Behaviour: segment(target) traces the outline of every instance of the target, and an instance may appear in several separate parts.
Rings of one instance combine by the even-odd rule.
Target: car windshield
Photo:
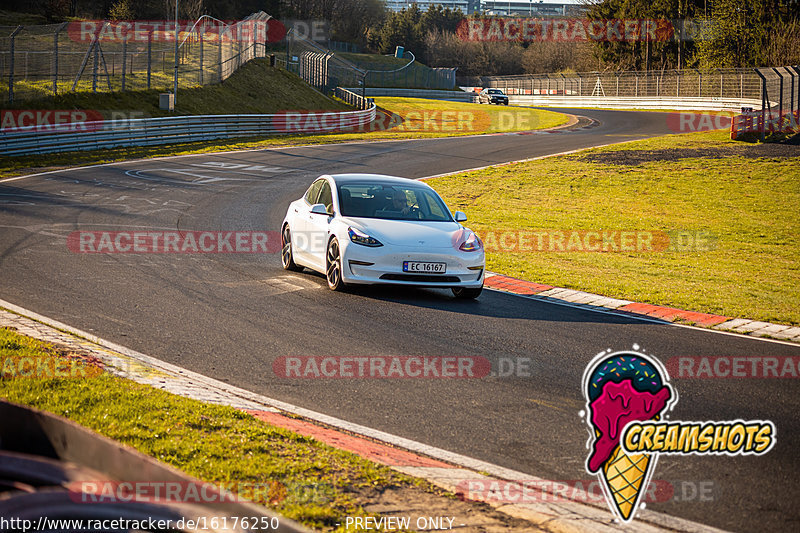
[[[426,187],[367,183],[349,183],[338,186],[340,210],[343,216],[386,219],[428,221],[441,221],[448,222],[453,221],[451,214],[442,200],[436,193]]]
[[[491,89],[487,92],[490,94],[505,94],[499,89]]]

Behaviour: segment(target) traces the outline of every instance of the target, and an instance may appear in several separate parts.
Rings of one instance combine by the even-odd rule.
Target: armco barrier
[[[89,122],[80,124],[88,131],[75,132],[75,124],[56,125],[44,132],[32,127],[7,130],[0,133],[0,155],[25,155],[134,146],[146,146],[286,133],[286,114],[260,114],[256,115],[206,115],[135,119],[118,122]],[[337,113],[330,113],[337,118],[329,129],[364,126],[372,122],[376,115],[375,105],[371,104],[367,109]]]
[[[417,89],[391,88],[369,87],[365,89],[367,97],[394,97],[419,98],[463,102],[476,102],[477,93],[472,92],[460,91]],[[350,88],[349,91],[361,91],[361,89],[354,88]]]
[[[679,110],[728,111],[740,111],[742,107],[760,107],[761,100],[729,98],[702,98],[684,97],[679,99],[675,98],[639,97],[621,97],[611,98],[607,97],[526,95],[512,95],[508,96],[511,105],[565,108],[578,108],[583,107],[594,108],[646,109]]]

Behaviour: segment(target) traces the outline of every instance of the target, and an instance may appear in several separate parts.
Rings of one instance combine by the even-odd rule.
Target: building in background
[[[429,6],[439,4],[446,8],[459,9],[466,14],[479,13],[484,12],[490,15],[507,16],[529,16],[536,17],[559,16],[582,16],[586,9],[585,5],[576,0],[556,2],[543,0],[422,0],[415,1],[402,0],[386,0],[387,7],[393,11],[400,11],[409,7],[415,2],[422,11],[428,10]]]
[[[450,8],[451,10],[460,9],[463,13],[468,14],[476,12],[480,12],[480,0],[420,0],[416,1],[400,0],[386,0],[386,4],[387,8],[393,11],[400,11],[409,7],[415,2],[422,11],[427,11],[430,5],[441,5],[445,8]]]

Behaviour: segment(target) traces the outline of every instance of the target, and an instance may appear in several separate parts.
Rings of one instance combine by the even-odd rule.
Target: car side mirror
[[[460,211],[456,211],[455,214],[455,221],[458,222],[463,222],[467,221],[467,217],[466,214]]]
[[[330,215],[330,214],[327,210],[326,206],[323,204],[313,204],[310,211],[312,214],[325,215]]]

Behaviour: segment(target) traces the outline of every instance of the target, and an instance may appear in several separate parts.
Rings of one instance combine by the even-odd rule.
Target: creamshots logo
[[[666,369],[658,360],[637,351],[639,347],[634,345],[634,351],[612,352],[608,350],[600,353],[591,361],[584,372],[582,387],[586,400],[586,410],[581,412],[589,427],[590,437],[587,446],[590,450],[586,463],[587,472],[598,476],[607,502],[613,513],[625,523],[633,520],[652,477],[659,454],[691,455],[762,455],[768,452],[775,443],[776,431],[773,422],[757,420],[711,421],[698,422],[667,420],[678,399],[677,393],[671,385]]]

